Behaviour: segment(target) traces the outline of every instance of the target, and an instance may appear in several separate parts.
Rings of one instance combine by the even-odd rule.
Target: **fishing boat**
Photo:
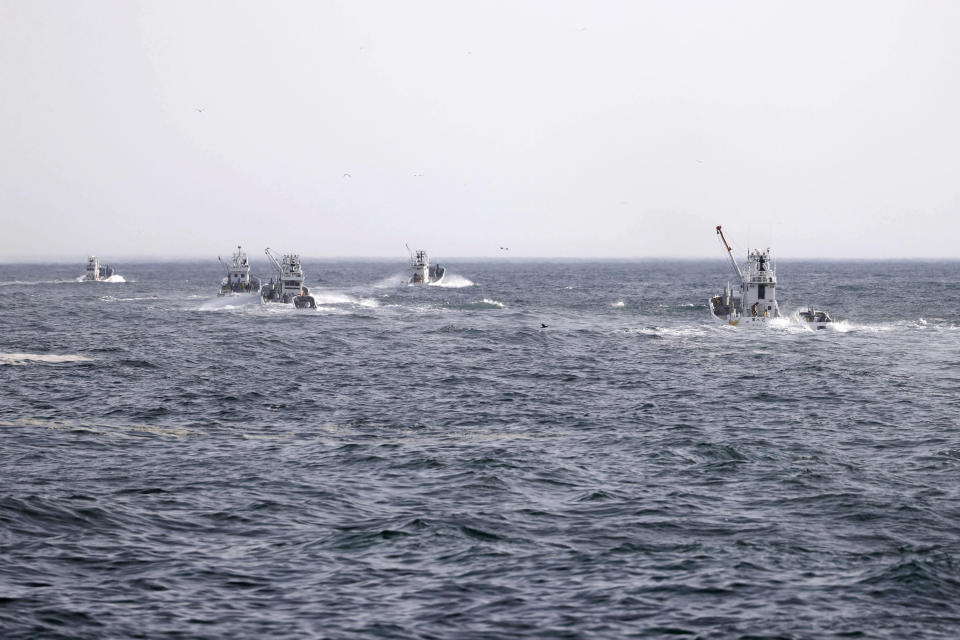
[[[446,270],[440,265],[430,265],[428,255],[426,251],[421,249],[412,254],[411,261],[411,265],[413,273],[409,281],[410,284],[433,284],[441,281]]]
[[[261,297],[264,302],[291,303],[297,308],[316,308],[316,302],[314,297],[310,295],[309,290],[304,284],[304,277],[299,254],[286,254],[278,258],[268,248],[264,251],[277,270],[277,276],[261,287]]]
[[[218,255],[218,260],[226,270],[226,276],[222,279],[218,296],[222,296],[242,294],[256,294],[260,292],[260,283],[258,278],[250,276],[250,266],[247,255],[238,244],[237,250],[232,256],[229,264],[225,263]]]
[[[728,283],[721,295],[712,296],[709,301],[710,314],[716,319],[734,326],[767,326],[772,319],[781,317],[776,297],[777,278],[775,268],[771,260],[770,249],[748,251],[745,269],[741,269],[733,255],[733,250],[727,242],[719,225],[716,232],[729,257],[740,285],[735,289]]]
[[[808,326],[817,330],[826,329],[833,320],[826,311],[820,311],[816,310],[812,307],[809,307],[808,309],[799,313],[800,320]]]
[[[114,271],[112,267],[108,265],[101,264],[99,260],[95,255],[88,258],[84,280],[89,281],[104,281],[114,275]]]

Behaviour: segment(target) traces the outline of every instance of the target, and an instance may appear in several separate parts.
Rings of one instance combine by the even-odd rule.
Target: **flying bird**
[[[201,112],[205,111],[205,108],[196,108],[196,111],[199,113],[203,113]]]
[[[345,178],[352,178],[352,175],[348,173],[344,173],[343,176]]]

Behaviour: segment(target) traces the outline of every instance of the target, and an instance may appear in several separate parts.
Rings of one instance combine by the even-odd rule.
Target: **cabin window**
[[[758,284],[758,298],[761,299],[765,299],[765,286],[764,284],[760,284],[759,286]]]

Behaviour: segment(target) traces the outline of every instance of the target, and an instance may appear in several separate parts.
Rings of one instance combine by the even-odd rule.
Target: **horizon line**
[[[552,262],[581,262],[590,261],[605,262],[676,261],[708,261],[719,260],[726,261],[727,257],[654,256],[461,256],[443,257],[443,261],[458,261],[491,262],[497,261]],[[934,261],[939,262],[960,261],[960,257],[922,256],[874,257],[875,256],[837,258],[820,256],[781,256],[773,260],[804,261],[846,262],[872,261],[877,262],[916,261]],[[189,256],[172,257],[148,256],[105,258],[107,262],[124,262],[129,264],[203,262],[217,262],[216,258]],[[362,262],[408,262],[410,258],[387,256],[312,256],[300,254],[300,260],[323,262],[347,261]],[[61,265],[78,264],[85,265],[88,256],[77,260],[60,257],[40,258],[15,258],[0,257],[0,265],[37,265],[46,264]]]

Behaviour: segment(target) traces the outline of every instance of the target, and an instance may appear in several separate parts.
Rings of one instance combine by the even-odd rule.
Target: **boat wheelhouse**
[[[108,279],[115,273],[111,266],[101,264],[99,260],[96,256],[90,256],[87,261],[86,272],[84,279],[87,281],[102,281]]]
[[[411,260],[411,265],[413,273],[409,281],[410,284],[432,284],[438,282],[444,277],[445,269],[439,265],[430,265],[428,255],[426,251],[421,249],[416,251]]]
[[[238,244],[237,250],[232,256],[229,264],[224,263],[223,259],[217,258],[225,268],[227,275],[222,279],[218,295],[222,296],[234,294],[253,293],[260,293],[260,280],[250,275],[250,266],[247,255]]]
[[[285,254],[280,258],[276,257],[268,247],[265,252],[276,268],[277,275],[261,288],[261,297],[264,302],[292,303],[298,308],[316,308],[315,299],[309,294],[309,290],[304,284],[304,277],[299,254]]]
[[[722,294],[713,297],[708,301],[712,317],[734,326],[744,325],[765,326],[772,319],[781,317],[776,297],[777,281],[775,267],[772,262],[769,248],[763,251],[757,250],[748,251],[745,270],[742,270],[733,256],[732,249],[725,239],[720,225],[715,230],[728,255],[740,285],[735,290],[728,282]]]

